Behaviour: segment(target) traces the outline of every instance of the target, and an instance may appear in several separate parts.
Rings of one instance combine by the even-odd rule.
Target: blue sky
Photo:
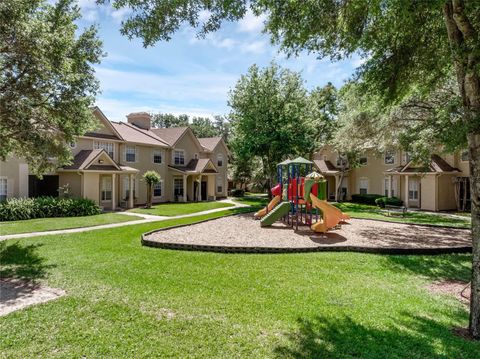
[[[123,10],[115,11],[108,7],[95,5],[95,0],[79,0],[83,16],[79,26],[97,24],[107,55],[100,65],[96,66],[96,75],[100,81],[102,92],[98,97],[97,104],[111,120],[124,120],[127,113],[141,111],[210,116],[228,113],[228,92],[253,63],[261,67],[266,66],[273,60],[282,66],[301,72],[308,88],[325,85],[329,81],[339,86],[352,75],[355,69],[360,63],[360,59],[356,58],[340,62],[333,63],[326,59],[319,60],[313,55],[302,54],[301,56],[288,59],[276,46],[271,46],[268,35],[261,33],[263,19],[256,17],[249,13],[242,21],[235,23],[226,23],[219,32],[208,35],[207,39],[197,39],[195,30],[186,27],[177,32],[170,42],[161,42],[152,47],[145,49],[139,39],[129,40],[121,35],[119,31],[121,20],[127,16],[128,12]]]

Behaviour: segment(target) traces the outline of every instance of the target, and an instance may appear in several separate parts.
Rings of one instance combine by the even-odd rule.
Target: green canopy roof
[[[277,166],[283,165],[287,165],[291,163],[292,161],[290,159],[286,159],[288,160],[284,160],[283,162],[277,164]]]
[[[309,164],[309,165],[313,164],[313,162],[306,159],[302,157],[298,157],[290,161],[291,164]]]

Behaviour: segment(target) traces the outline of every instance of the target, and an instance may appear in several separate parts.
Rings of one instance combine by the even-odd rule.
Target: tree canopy
[[[54,6],[42,0],[3,0],[0,4],[0,159],[4,160],[10,155],[15,155],[26,159],[33,170],[40,174],[53,169],[69,161],[71,157],[68,144],[91,128],[95,123],[91,109],[98,91],[98,83],[94,75],[93,64],[99,63],[102,56],[102,48],[95,27],[89,27],[80,31],[75,23],[80,17],[80,12],[73,0],[59,0]],[[57,162],[53,163],[50,158],[56,158]]]

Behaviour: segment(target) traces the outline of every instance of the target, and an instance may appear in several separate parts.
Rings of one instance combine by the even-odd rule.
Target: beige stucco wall
[[[80,175],[76,173],[70,172],[64,172],[59,174],[59,186],[62,187],[66,185],[69,185],[70,189],[70,195],[75,198],[81,198],[82,196],[82,180]]]
[[[84,173],[82,177],[83,177],[83,184],[82,182],[83,190],[83,196],[84,198],[88,198],[94,201],[98,204],[99,204],[100,195],[99,174],[97,173]]]
[[[436,175],[425,175],[421,177],[420,184],[420,208],[425,210],[438,211],[438,200],[437,196],[438,192],[436,179]]]
[[[438,210],[456,210],[455,191],[455,186],[452,179],[456,176],[448,175],[443,175],[438,177]]]
[[[10,157],[5,161],[0,161],[0,178],[7,178],[7,198],[16,197],[28,197],[28,185],[29,167],[25,160],[17,158]]]

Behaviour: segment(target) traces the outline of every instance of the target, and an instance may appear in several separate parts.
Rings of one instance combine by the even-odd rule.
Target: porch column
[[[112,175],[112,211],[115,211],[116,207],[116,200],[117,202],[116,195],[116,175],[114,172]]]
[[[187,202],[187,175],[183,175],[183,202]]]
[[[336,175],[334,176],[335,180],[334,183],[335,197],[334,197],[336,202],[338,202],[338,182],[339,180],[338,175]]]
[[[409,208],[409,177],[407,174],[405,177],[405,201],[404,199],[405,207]]]
[[[197,200],[200,202],[202,200],[201,193],[201,189],[202,175],[200,174],[198,179],[197,192],[198,190],[197,196]]]
[[[128,206],[129,208],[133,208],[134,206],[134,175],[132,174],[130,174],[129,179],[129,201]]]
[[[389,184],[388,193],[388,197],[392,197],[393,183],[393,175],[390,175],[389,178]]]

